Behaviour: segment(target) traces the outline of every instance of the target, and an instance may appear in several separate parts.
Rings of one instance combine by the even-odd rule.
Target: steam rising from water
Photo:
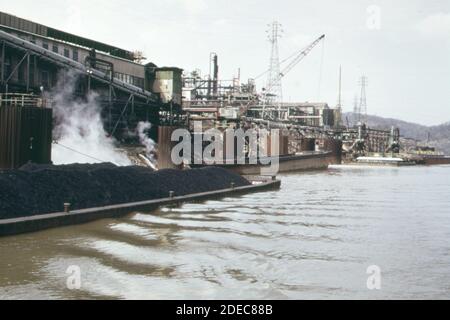
[[[88,96],[86,100],[74,100],[74,92],[76,81],[76,76],[71,75],[64,81],[60,81],[56,88],[56,92],[53,97],[54,103],[53,112],[56,119],[56,126],[53,134],[58,143],[53,145],[52,152],[52,161],[56,164],[83,163],[90,163],[111,162],[117,165],[131,165],[131,162],[125,153],[121,153],[115,148],[116,140],[107,136],[103,126],[100,111],[100,106],[96,100],[98,95],[93,93]]]

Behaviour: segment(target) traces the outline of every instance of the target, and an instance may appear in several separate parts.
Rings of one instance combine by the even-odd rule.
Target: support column
[[[34,55],[33,58],[33,77],[32,82],[34,86],[37,86],[38,82],[39,75],[38,74],[37,60],[37,56]]]
[[[5,49],[6,51],[5,45],[5,41],[2,41],[2,45],[1,62],[1,83],[4,83],[5,67]]]
[[[26,89],[27,93],[29,92],[30,82],[30,55],[28,52],[27,58],[26,75]]]
[[[111,134],[112,126],[112,89],[113,91],[111,83],[109,86],[109,113],[108,130],[109,134]]]
[[[24,61],[29,55],[29,52],[26,52],[25,54],[20,61],[19,61],[10,74],[7,78],[6,81],[7,84],[11,78],[12,78],[14,74],[19,68]]]
[[[124,107],[113,129],[111,133],[111,136],[113,136],[118,126],[120,121],[125,114],[125,113],[130,102],[134,105],[134,96],[135,95],[131,94]]]

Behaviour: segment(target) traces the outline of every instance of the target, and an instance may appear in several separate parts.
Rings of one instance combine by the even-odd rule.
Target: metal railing
[[[9,93],[0,93],[0,107],[7,106],[33,107],[46,108],[50,106],[49,100],[33,94]]]

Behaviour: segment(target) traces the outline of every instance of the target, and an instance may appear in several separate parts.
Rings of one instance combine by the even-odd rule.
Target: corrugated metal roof
[[[0,24],[7,27],[35,34],[60,40],[105,52],[118,57],[133,61],[134,56],[133,52],[100,42],[59,30],[21,18],[2,12],[0,12]]]

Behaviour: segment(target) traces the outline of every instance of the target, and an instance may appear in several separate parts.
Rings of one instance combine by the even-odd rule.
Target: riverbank
[[[0,171],[0,219],[8,219],[38,215],[64,211],[64,203],[70,204],[71,210],[102,207],[107,206],[166,198],[170,196],[182,196],[230,188],[232,184],[236,187],[249,186],[250,182],[236,174],[220,168],[207,168],[187,170],[175,170],[171,169],[156,171],[143,167],[132,166],[128,167],[119,167],[109,163],[100,164],[82,164],[55,166],[49,165],[27,165],[18,170],[6,170]]]

